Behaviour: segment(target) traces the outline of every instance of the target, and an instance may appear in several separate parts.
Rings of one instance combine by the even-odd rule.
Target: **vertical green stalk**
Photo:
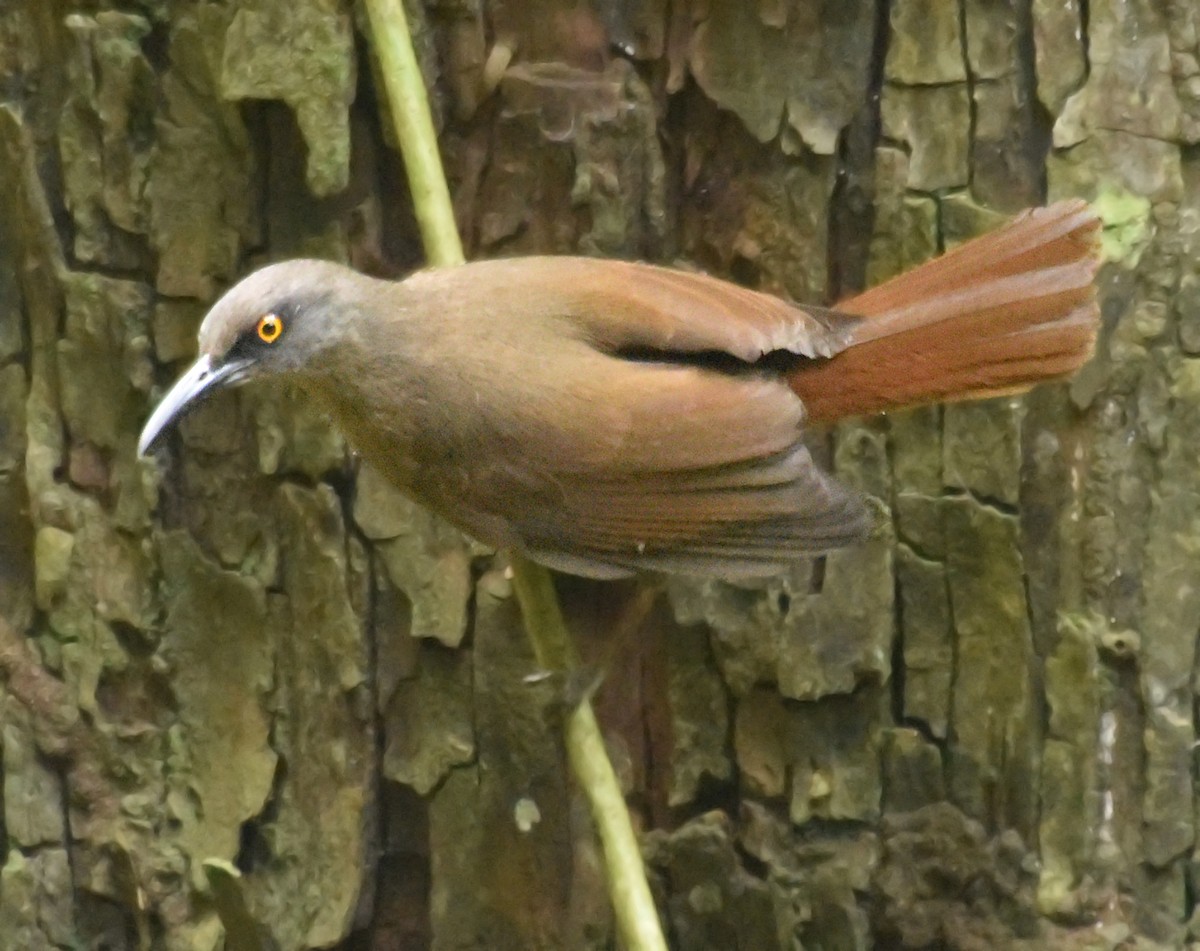
[[[464,260],[425,88],[412,45],[402,0],[364,0],[392,115],[410,183],[416,213],[428,259],[435,266],[458,265]],[[667,951],[632,822],[589,700],[585,698],[568,714],[565,727],[568,756],[575,778],[588,800],[605,855],[609,891],[620,933],[627,951]],[[577,665],[577,655],[564,622],[549,572],[512,552],[514,587],[536,658],[544,668],[570,673]]]
[[[463,264],[465,259],[441,159],[427,93],[414,50],[402,0],[366,0],[365,5],[383,75],[383,80],[397,138],[400,143],[416,215],[428,261],[436,267]]]
[[[626,951],[666,951],[666,944],[650,890],[640,849],[623,794],[606,749],[590,700],[585,697],[567,715],[565,727],[567,753],[575,778],[586,795],[605,855],[608,888]],[[578,657],[561,613],[549,572],[514,552],[510,554],[514,575],[514,586],[539,665],[547,669],[570,672],[578,667]]]

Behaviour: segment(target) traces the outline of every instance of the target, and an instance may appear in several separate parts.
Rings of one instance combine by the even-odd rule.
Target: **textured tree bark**
[[[1103,203],[1109,221],[1099,354],[1076,380],[1026,397],[866,421],[813,437],[833,467],[880,500],[881,530],[871,542],[757,587],[671,581],[652,603],[632,586],[561,580],[570,620],[608,676],[596,703],[639,816],[666,926],[679,949],[1115,947],[1136,938],[1174,948],[1196,939],[1196,645],[1200,622],[1200,11],[1186,0],[969,0],[454,2],[411,4],[463,234],[472,256],[566,251],[686,262],[801,300],[830,301],[984,229],[1024,205],[1077,194]],[[221,399],[189,419],[161,462],[135,460],[135,436],[157,392],[191,355],[197,320],[218,292],[257,263],[298,254],[338,257],[370,272],[397,276],[420,264],[418,235],[353,9],[339,0],[231,0],[224,2],[10,0],[0,8],[0,764],[6,854],[0,876],[0,948],[564,949],[614,947],[596,844],[564,768],[559,723],[566,684],[536,678],[503,565],[385,487],[296,395],[259,388]]]

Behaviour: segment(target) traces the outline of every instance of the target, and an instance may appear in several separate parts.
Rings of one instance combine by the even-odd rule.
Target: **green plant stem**
[[[402,0],[364,0],[396,131],[406,166],[416,214],[428,258],[434,266],[458,265],[464,260],[423,80],[415,57]],[[627,951],[668,951],[649,886],[636,834],[589,699],[584,698],[568,713],[565,726],[567,755],[577,782],[587,798],[605,856],[609,891],[619,931]],[[549,572],[511,552],[514,586],[537,661],[544,667],[570,675],[578,667],[578,659],[558,603]]]
[[[415,211],[428,261],[436,267],[463,264],[465,259],[442,162],[426,89],[415,53],[402,0],[364,0],[370,26],[381,67],[388,103],[408,176]]]
[[[630,951],[666,951],[666,945],[628,808],[607,752],[590,700],[584,697],[568,712],[565,725],[566,749],[575,778],[586,795],[604,852],[610,898],[625,947]],[[561,612],[549,572],[514,552],[510,554],[514,586],[538,663],[548,669],[570,674],[578,669],[577,655]]]

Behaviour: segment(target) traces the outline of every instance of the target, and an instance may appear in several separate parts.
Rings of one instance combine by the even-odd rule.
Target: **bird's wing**
[[[488,455],[503,468],[478,474],[478,511],[501,516],[511,537],[537,559],[564,570],[596,576],[616,576],[645,571],[726,576],[761,576],[780,572],[800,557],[827,552],[864,538],[870,528],[867,509],[858,493],[845,489],[818,468],[803,441],[803,407],[782,379],[768,374],[730,374],[700,367],[647,363],[598,354],[596,364],[578,374],[570,390],[573,405],[559,404],[554,417],[562,424],[536,438],[513,434],[505,450]]]
[[[476,261],[453,273],[440,268],[408,278],[442,282],[450,299],[463,298],[471,300],[471,321],[490,311],[499,321],[520,321],[549,316],[566,321],[595,347],[611,352],[632,352],[651,359],[655,355],[724,354],[749,364],[772,352],[783,351],[806,357],[828,357],[845,349],[859,317],[821,307],[796,305],[704,274],[627,261],[574,257],[534,257]]]
[[[727,577],[763,576],[781,573],[801,557],[826,553],[863,539],[870,531],[868,512],[861,499],[822,473],[802,445],[773,457],[748,460],[740,464],[674,476],[659,474],[640,480],[561,482],[562,498],[552,518],[545,510],[529,512],[513,525],[530,556],[560,570],[600,577],[619,577],[643,571]]]
[[[454,406],[441,426],[429,426],[439,451],[455,428],[464,478],[452,497],[437,486],[422,486],[423,496],[478,536],[521,546],[543,563],[592,576],[617,576],[643,570],[730,576],[775,574],[803,555],[825,552],[862,538],[870,526],[860,496],[843,488],[818,469],[803,442],[804,407],[777,368],[755,362],[776,351],[820,357],[842,349],[857,318],[817,308],[803,308],[699,274],[615,261],[559,257],[487,261],[415,276],[446,320],[466,321],[476,333],[469,371],[455,355],[452,333],[430,342],[429,362],[459,370],[454,387],[430,396],[430,405]],[[483,415],[462,395],[500,390],[505,395]]]

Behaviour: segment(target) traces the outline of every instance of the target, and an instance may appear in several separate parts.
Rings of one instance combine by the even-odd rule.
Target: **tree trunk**
[[[814,434],[814,448],[846,479],[878,499],[882,528],[871,541],[757,586],[670,581],[662,592],[561,578],[560,590],[585,652],[608,673],[596,702],[644,838],[662,916],[678,949],[1110,948],[1139,939],[1179,948],[1193,938],[1197,644],[1200,609],[1200,8],[1188,0],[844,0],[432,1],[411,5],[464,239],[472,257],[559,251],[682,262],[802,301],[835,301],[1045,200],[1080,194],[1107,209],[1102,332],[1095,360],[1071,382],[1015,399],[912,412]],[[0,8],[0,696],[5,861],[0,877],[0,949],[572,949],[616,947],[596,842],[564,766],[559,716],[573,685],[537,678],[502,562],[388,489],[296,394],[262,386],[220,398],[187,420],[159,460],[135,459],[136,436],[155,398],[193,354],[197,322],[218,293],[257,264],[294,255],[329,256],[393,277],[420,265],[419,241],[361,23],[343,0],[7,0]]]

